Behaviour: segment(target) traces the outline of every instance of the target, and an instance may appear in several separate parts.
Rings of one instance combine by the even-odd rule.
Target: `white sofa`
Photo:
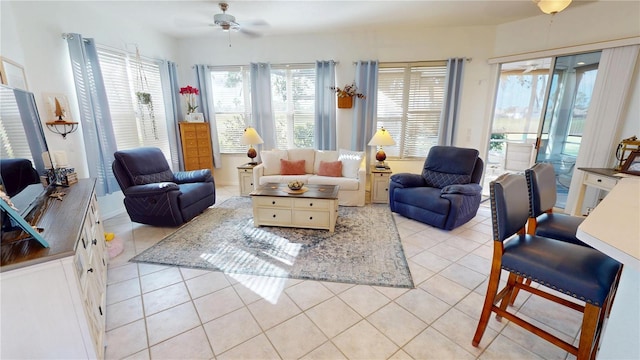
[[[306,184],[339,185],[339,205],[346,206],[365,206],[366,166],[364,153],[345,150],[331,151],[308,149],[291,149],[289,150],[281,150],[261,151],[260,156],[262,163],[253,168],[254,188],[269,183],[287,183],[294,180],[299,180]],[[305,160],[305,174],[295,175],[281,175],[281,159],[292,161]],[[317,175],[321,161],[333,162],[338,160],[342,162],[342,176],[338,177]]]

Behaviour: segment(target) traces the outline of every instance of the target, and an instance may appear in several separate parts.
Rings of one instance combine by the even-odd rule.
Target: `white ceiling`
[[[471,26],[496,25],[543,14],[532,0],[430,0],[362,1],[310,0],[288,1],[264,1],[228,0],[229,8],[227,13],[236,17],[236,21],[245,29],[267,35],[325,32],[329,31],[338,32],[389,27],[416,28],[452,26]],[[99,1],[90,3],[99,11],[110,12],[130,19],[168,35],[178,38],[197,37],[209,34],[213,36],[225,36],[220,29],[207,25],[213,23],[213,15],[221,12],[217,0],[195,1]],[[568,9],[594,0],[575,0]],[[248,25],[260,19],[269,25],[255,26]]]

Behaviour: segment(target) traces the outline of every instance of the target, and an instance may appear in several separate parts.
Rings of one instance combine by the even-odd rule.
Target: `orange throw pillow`
[[[292,161],[280,159],[280,163],[281,167],[280,172],[281,175],[305,175],[305,160]]]
[[[342,177],[342,162],[338,161],[330,162],[320,161],[320,163],[318,171],[318,175],[322,176],[337,177]]]

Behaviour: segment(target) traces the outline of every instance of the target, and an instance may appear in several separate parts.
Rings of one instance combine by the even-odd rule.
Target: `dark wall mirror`
[[[10,240],[29,238],[34,238],[31,233],[33,229],[23,229],[25,223],[32,223],[33,219],[29,218],[31,212],[43,203],[47,196],[48,187],[43,186],[40,180],[46,173],[45,163],[52,164],[51,160],[48,156],[48,149],[41,122],[37,109],[34,94],[26,91],[5,86],[0,86],[0,182],[3,190],[17,209],[13,215],[17,214],[25,222],[12,220],[7,211],[2,210],[1,225],[3,246]]]

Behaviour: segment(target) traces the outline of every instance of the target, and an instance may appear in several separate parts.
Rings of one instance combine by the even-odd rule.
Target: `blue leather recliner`
[[[392,175],[390,179],[389,196],[391,211],[412,219],[446,230],[451,230],[467,222],[475,216],[480,205],[482,188],[479,184],[483,170],[483,162],[477,150],[447,146],[433,146],[430,151],[425,161],[422,174],[401,173]]]
[[[206,169],[190,171],[172,172],[164,155],[159,148],[151,147],[143,147],[127,150],[118,151],[114,153],[115,160],[112,165],[113,172],[125,196],[124,205],[132,221],[155,226],[178,226],[187,222],[215,203],[215,184],[210,169]]]

